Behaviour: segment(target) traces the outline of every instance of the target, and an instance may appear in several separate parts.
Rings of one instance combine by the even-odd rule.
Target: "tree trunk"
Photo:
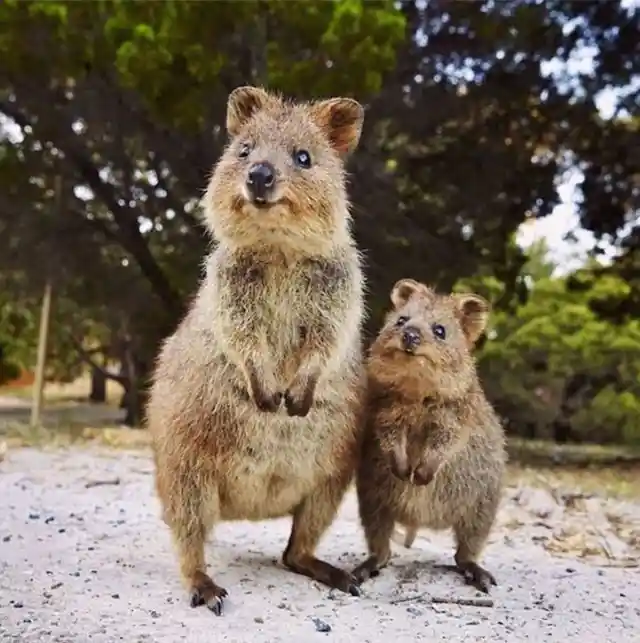
[[[89,397],[89,401],[95,403],[106,403],[106,387],[107,381],[103,370],[92,368],[91,371],[91,389]]]
[[[554,441],[559,444],[564,444],[572,440],[571,423],[564,418],[560,418],[555,420],[552,425],[553,437]]]

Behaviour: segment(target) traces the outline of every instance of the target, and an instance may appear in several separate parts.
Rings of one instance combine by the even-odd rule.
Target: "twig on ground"
[[[423,593],[416,595],[392,600],[390,604],[396,604],[414,601],[435,604],[453,604],[462,606],[483,607],[494,607],[494,599],[480,597],[476,598],[472,597],[449,597],[433,596],[428,593]]]
[[[120,485],[121,481],[120,478],[113,478],[115,479],[99,480],[89,481],[85,484],[85,488],[90,488],[100,486],[106,486],[111,485],[115,486]]]

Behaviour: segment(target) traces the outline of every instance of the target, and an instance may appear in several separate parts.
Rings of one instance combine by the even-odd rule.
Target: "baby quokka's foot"
[[[488,594],[490,591],[491,586],[498,586],[495,578],[491,573],[474,562],[462,562],[457,564],[457,570],[463,575],[465,582],[482,592]]]
[[[190,590],[190,603],[191,607],[197,607],[203,604],[216,615],[220,617],[223,613],[224,600],[228,595],[227,590],[215,584],[211,578],[202,572],[198,572],[192,580]]]

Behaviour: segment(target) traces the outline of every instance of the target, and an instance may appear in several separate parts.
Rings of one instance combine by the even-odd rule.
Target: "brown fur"
[[[217,522],[225,520],[258,520],[293,515],[293,529],[283,558],[287,567],[331,586],[357,594],[352,575],[313,556],[319,540],[333,520],[353,474],[359,451],[364,380],[360,336],[363,309],[363,281],[359,254],[351,237],[343,156],[357,144],[363,117],[362,106],[350,99],[333,99],[311,104],[293,104],[255,87],[238,88],[229,96],[227,126],[232,138],[212,175],[204,200],[207,224],[218,244],[207,260],[206,277],[186,317],[164,345],[158,359],[148,410],[155,457],[157,490],[179,554],[181,572],[195,605],[204,603],[219,615],[226,592],[205,572],[204,541]],[[267,207],[252,205],[244,186],[251,163],[269,161],[276,170],[276,185]],[[291,159],[298,147],[308,151],[314,164],[308,170],[297,167]],[[248,155],[241,159],[240,150],[248,144]]]
[[[405,546],[410,547],[420,526],[438,529],[452,528],[457,540],[456,565],[469,581],[486,592],[495,581],[492,575],[477,564],[495,518],[501,495],[506,457],[503,430],[479,383],[471,348],[485,329],[489,308],[488,302],[476,295],[439,295],[425,285],[412,280],[402,280],[394,286],[391,296],[394,306],[371,349],[367,365],[369,384],[366,433],[356,480],[361,518],[371,556],[353,572],[361,583],[388,563],[391,554],[390,543],[396,521],[406,527]],[[416,329],[421,332],[422,341],[408,353],[404,348],[401,334],[408,329]],[[434,323],[443,326],[447,336],[440,340],[434,333]]]

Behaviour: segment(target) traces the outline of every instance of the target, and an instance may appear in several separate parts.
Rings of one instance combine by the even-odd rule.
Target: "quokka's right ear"
[[[244,125],[252,116],[274,100],[272,96],[262,88],[250,86],[241,86],[233,90],[229,95],[227,105],[226,128],[231,136],[236,136]]]
[[[391,291],[390,297],[393,304],[396,309],[402,306],[419,290],[423,289],[425,287],[414,279],[403,279],[396,282]]]

